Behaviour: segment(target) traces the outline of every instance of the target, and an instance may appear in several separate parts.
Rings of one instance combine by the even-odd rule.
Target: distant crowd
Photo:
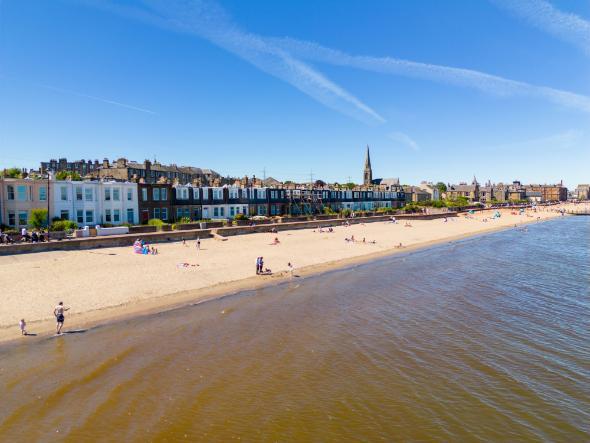
[[[25,228],[21,229],[20,237],[17,236],[19,242],[38,243],[48,241],[48,235],[44,231],[40,230],[34,230],[30,232]],[[6,232],[3,232],[0,228],[0,244],[14,244],[15,242],[14,234],[10,234]]]

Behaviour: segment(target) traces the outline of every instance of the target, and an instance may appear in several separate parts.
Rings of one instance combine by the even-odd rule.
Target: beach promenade
[[[494,210],[443,220],[417,220],[406,226],[406,221],[373,223],[334,227],[333,232],[311,229],[235,236],[222,241],[213,238],[201,239],[199,251],[195,241],[162,243],[157,244],[158,255],[140,255],[134,253],[132,247],[122,247],[75,251],[58,251],[0,257],[0,280],[2,284],[2,303],[0,307],[0,341],[19,338],[18,323],[22,317],[27,321],[29,331],[40,336],[50,334],[54,329],[53,307],[61,300],[72,309],[67,313],[64,331],[138,314],[153,312],[246,289],[250,289],[292,278],[298,278],[382,256],[492,231],[562,216],[556,211],[563,206],[548,207],[537,212],[528,209],[524,215],[501,209],[501,217],[493,219]],[[264,256],[264,267],[272,270],[272,275],[259,276],[255,275],[256,259]],[[288,263],[295,265],[294,277],[290,275]]]

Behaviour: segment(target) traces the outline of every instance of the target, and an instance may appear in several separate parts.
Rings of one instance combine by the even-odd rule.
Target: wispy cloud
[[[511,96],[526,96],[540,98],[553,103],[590,113],[590,97],[562,90],[516,81],[474,70],[423,63],[388,57],[379,57],[351,55],[340,51],[325,47],[315,43],[288,38],[272,39],[276,45],[285,49],[301,59],[323,63],[354,68],[374,72],[404,76],[475,89],[485,93],[504,97]]]
[[[41,84],[35,84],[36,86],[53,91],[65,94],[72,95],[97,101],[108,104],[117,106],[136,111],[150,114],[157,115],[155,112],[147,109],[134,106],[120,102],[103,98],[74,91],[55,87],[47,85]]]
[[[485,146],[478,148],[481,152],[520,151],[528,151],[548,148],[552,150],[569,150],[579,145],[583,140],[585,133],[579,130],[570,129],[565,131],[531,139],[520,140],[512,142],[497,145]]]
[[[404,145],[408,147],[414,151],[420,151],[420,147],[411,137],[404,133],[396,131],[388,134],[388,138],[389,138],[395,142]]]
[[[590,56],[590,21],[572,13],[564,12],[556,8],[550,3],[544,0],[490,0],[496,5],[522,18],[527,22],[545,32],[579,47]]]
[[[144,0],[147,9],[139,9],[114,3],[86,0],[87,4],[147,22],[171,30],[188,33],[203,38],[248,62],[262,71],[288,83],[327,107],[366,122],[383,123],[385,119],[360,100],[310,66],[264,37],[242,30],[234,23],[220,6],[214,2],[199,0]]]

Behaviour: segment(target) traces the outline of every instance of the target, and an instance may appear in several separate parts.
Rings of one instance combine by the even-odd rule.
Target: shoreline
[[[64,331],[75,329],[90,329],[122,322],[132,318],[139,318],[183,308],[236,295],[240,293],[280,285],[292,280],[288,271],[281,270],[270,276],[258,276],[226,281],[204,287],[172,292],[136,300],[132,300],[119,304],[67,315]],[[501,231],[514,228],[513,224],[490,227],[473,232],[466,232],[411,244],[400,249],[393,247],[370,253],[337,259],[297,268],[294,279],[302,279],[363,264],[383,258],[410,253],[444,244],[490,234]],[[31,322],[26,326],[37,336],[28,336],[26,339],[38,342],[54,336],[55,320],[51,318]],[[0,348],[21,342],[23,337],[17,334],[17,328],[13,326],[0,327]],[[558,217],[554,216],[536,220],[520,220],[516,225],[539,223]]]

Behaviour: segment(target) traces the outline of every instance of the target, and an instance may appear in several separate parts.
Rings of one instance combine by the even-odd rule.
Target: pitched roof
[[[379,178],[372,180],[372,184],[384,186],[399,186],[399,178]]]
[[[452,185],[449,189],[449,191],[470,192],[474,192],[477,186],[473,185],[469,185],[461,184],[459,185]]]

